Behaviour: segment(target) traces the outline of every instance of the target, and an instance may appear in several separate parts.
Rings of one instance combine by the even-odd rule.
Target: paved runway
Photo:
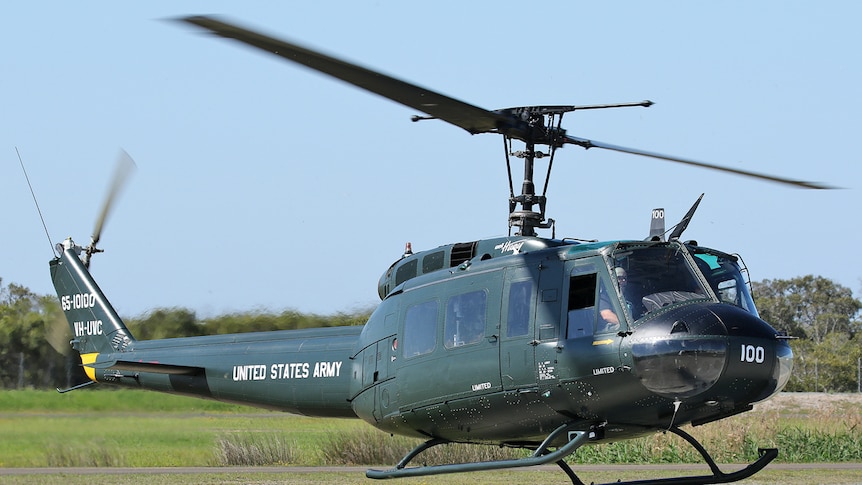
[[[0,468],[0,476],[31,475],[51,475],[55,474],[80,475],[172,474],[229,473],[287,473],[291,474],[314,473],[355,473],[363,475],[368,467],[286,467],[281,467],[103,467],[80,467],[62,468],[58,467],[32,468]],[[572,465],[576,473],[594,471],[678,471],[699,470],[708,471],[708,467],[702,464],[616,465]],[[769,470],[862,470],[862,463],[777,463],[768,465]],[[559,470],[557,465],[536,466],[507,470],[516,472],[521,471]],[[728,472],[744,467],[744,465],[719,465],[723,471]]]

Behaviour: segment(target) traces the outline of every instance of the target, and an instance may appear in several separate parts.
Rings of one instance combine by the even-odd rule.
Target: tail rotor
[[[121,150],[116,163],[111,183],[93,232],[90,244],[84,248],[84,254],[82,258],[85,267],[88,269],[93,255],[104,251],[97,248],[105,222],[106,222],[116,198],[124,186],[126,181],[136,167],[135,162],[125,150]]]

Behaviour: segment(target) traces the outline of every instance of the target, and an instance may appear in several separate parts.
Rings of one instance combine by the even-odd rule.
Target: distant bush
[[[284,434],[260,433],[235,433],[217,438],[217,448],[215,462],[215,466],[259,466],[284,465],[296,463],[298,454],[296,442],[288,439]]]
[[[400,436],[393,436],[375,429],[366,428],[351,432],[334,434],[327,438],[320,446],[324,456],[324,463],[331,465],[391,465],[398,462],[411,450],[423,441],[422,440]],[[525,457],[530,453],[524,450],[505,448],[489,445],[472,445],[455,443],[435,446],[420,454],[410,465],[436,465],[441,464],[507,460]]]
[[[370,315],[371,310],[359,310],[353,313],[338,313],[331,315],[306,314],[291,310],[275,313],[254,312],[226,314],[206,319],[198,319],[193,311],[181,308],[157,309],[140,318],[125,320],[133,336],[142,340],[177,337],[255,332],[363,325]]]
[[[99,442],[83,448],[76,443],[52,443],[47,446],[45,450],[46,458],[46,463],[48,467],[119,467],[125,465],[115,446],[110,446],[103,442]]]

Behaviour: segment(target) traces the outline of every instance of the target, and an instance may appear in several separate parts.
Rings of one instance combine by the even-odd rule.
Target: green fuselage
[[[537,238],[514,237],[447,246],[406,256],[394,264],[380,280],[381,303],[364,326],[138,341],[131,336],[81,263],[72,241],[51,265],[54,281],[89,376],[95,381],[246,404],[311,416],[358,417],[383,430],[393,433],[458,441],[534,445],[563,423],[593,433],[596,440],[620,439],[689,422],[705,422],[737,413],[782,389],[789,371],[790,349],[771,327],[757,317],[733,258],[720,252],[673,243],[606,243],[580,244]],[[628,287],[619,275],[616,266],[628,270]],[[620,322],[614,326],[605,312],[613,312]]]

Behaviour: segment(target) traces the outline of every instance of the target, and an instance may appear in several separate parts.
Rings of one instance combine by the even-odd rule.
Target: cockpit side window
[[[568,296],[568,315],[567,338],[575,338],[593,335],[596,318],[596,300],[597,274],[593,272],[587,274],[571,275]]]
[[[691,249],[695,257],[698,267],[704,275],[721,302],[738,306],[753,314],[758,315],[747,283],[743,276],[736,257],[704,248],[692,247]]]
[[[618,303],[619,299],[617,293],[609,290],[610,286],[606,280],[608,276],[601,276],[593,264],[576,266],[569,279],[566,338],[576,338],[588,336],[599,333],[618,332],[621,324],[625,319]]]

